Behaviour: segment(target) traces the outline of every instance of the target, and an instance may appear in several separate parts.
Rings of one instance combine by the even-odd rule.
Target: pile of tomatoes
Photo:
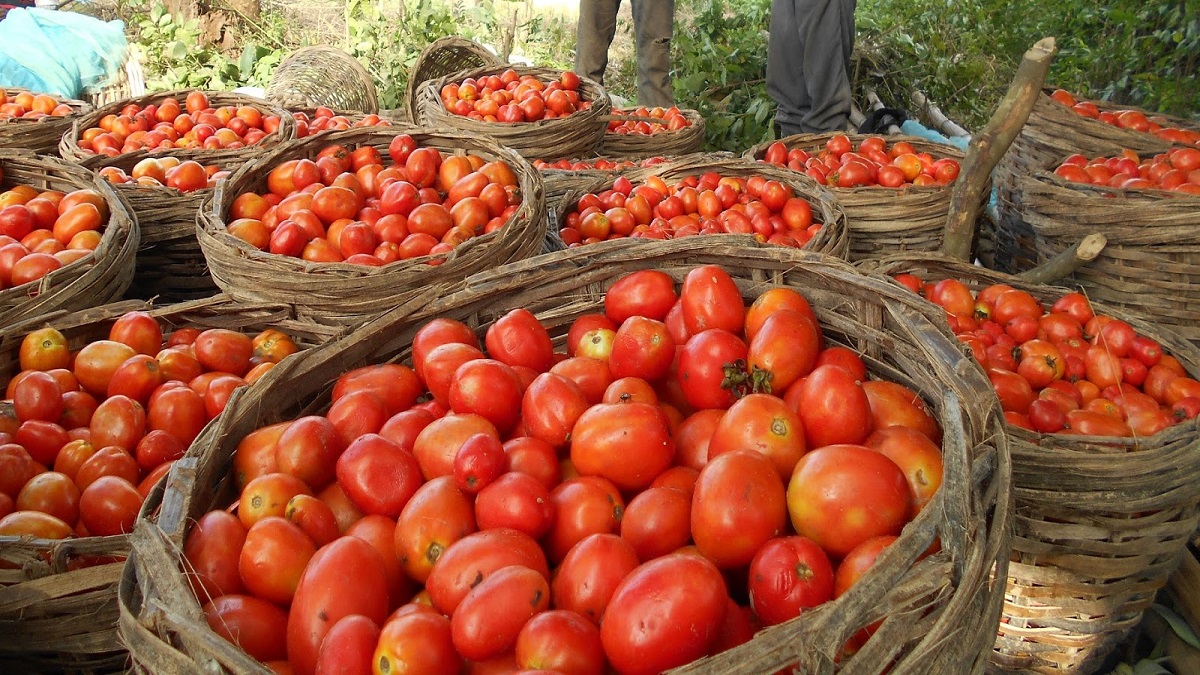
[[[214,109],[210,104],[207,95],[201,91],[190,91],[182,105],[172,96],[144,107],[131,103],[123,107],[118,114],[108,114],[96,126],[83,130],[77,146],[85,152],[112,156],[144,149],[153,151],[179,149],[234,149],[256,144],[279,128],[280,120],[278,116],[264,113],[254,106],[221,106]]]
[[[64,335],[50,326],[31,332],[22,341],[19,354],[20,371],[8,384],[6,394],[13,411],[0,419],[0,535],[60,539],[72,536],[103,536],[129,533],[147,492],[185,451],[207,422],[220,413],[234,389],[251,382],[297,348],[289,336],[270,328],[254,337],[222,329],[177,328],[165,341],[160,324],[145,311],[125,313],[113,323],[107,339],[94,341],[72,353]]]
[[[548,330],[526,309],[513,309],[488,327],[482,341],[465,323],[440,317],[420,327],[412,342],[412,366],[393,363],[351,369],[334,383],[329,411],[260,428],[239,441],[232,465],[241,496],[233,508],[212,510],[199,520],[184,543],[188,576],[212,628],[260,660],[307,675],[335,663],[346,673],[459,672],[465,661],[484,667],[578,673],[656,673],[744,643],[762,626],[780,623],[844,593],[936,493],[942,480],[941,430],[916,393],[901,384],[868,379],[863,361],[850,349],[825,346],[821,328],[804,295],[788,288],[768,289],[747,308],[735,282],[718,266],[690,270],[680,289],[667,273],[644,269],[617,280],[605,296],[603,313],[580,315],[568,330],[565,353],[555,352]],[[852,650],[868,636],[869,628],[850,642]]]
[[[481,121],[507,123],[519,123],[566,117],[576,112],[588,109],[592,103],[581,98],[579,76],[571,71],[564,71],[558,79],[548,83],[533,75],[519,75],[511,68],[501,74],[468,79],[443,86],[440,93],[444,109],[454,114]]]
[[[1150,337],[1139,335],[1128,323],[1103,314],[1096,314],[1084,295],[1076,291],[1060,297],[1048,310],[1031,294],[1004,284],[988,285],[975,296],[963,282],[951,278],[930,284],[911,274],[900,274],[897,280],[946,310],[950,326],[987,372],[1010,424],[1036,432],[1113,437],[1146,437],[1200,414],[1200,383],[1188,375],[1181,363]]]
[[[556,160],[533,160],[533,167],[539,170],[557,170],[580,171],[587,170],[610,171],[632,168],[646,168],[659,165],[668,161],[662,157],[652,157],[641,160],[597,158],[598,159],[580,159],[572,160],[563,158]]]
[[[311,117],[306,112],[296,112],[292,113],[296,123],[296,138],[303,138],[323,131],[336,130],[344,130],[352,128],[379,126],[391,126],[391,122],[375,114],[367,114],[361,119],[353,122],[343,115],[337,114],[330,108],[322,106],[316,108]]]
[[[801,197],[795,196],[791,187],[779,181],[759,176],[743,177],[723,176],[715,172],[707,172],[699,176],[689,176],[669,185],[659,176],[650,176],[635,187],[627,177],[617,177],[612,188],[596,194],[585,194],[568,213],[559,235],[568,247],[625,237],[656,239],[670,239],[696,235],[719,234],[749,234],[762,242],[796,248],[805,246],[821,228],[821,223],[814,221],[811,204]]]
[[[216,165],[204,165],[192,160],[181,160],[176,157],[165,156],[145,158],[137,162],[128,174],[122,168],[111,166],[100,168],[97,175],[114,184],[135,184],[150,187],[167,187],[187,193],[216,186],[217,182],[228,177],[231,172],[222,170]]]
[[[261,250],[315,262],[344,262],[378,267],[395,261],[445,253],[475,236],[500,230],[522,204],[517,178],[511,167],[501,160],[487,161],[477,155],[445,154],[433,147],[420,147],[408,133],[394,136],[387,151],[392,164],[386,166],[379,151],[367,144],[354,149],[334,144],[321,149],[315,160],[303,159],[284,161],[269,172],[265,194],[249,192],[238,195],[230,207],[227,231]],[[442,258],[431,260],[430,265],[441,264]]]
[[[20,92],[10,97],[4,90],[0,88],[0,119],[18,118],[31,119],[36,119],[47,116],[55,116],[60,117],[70,115],[74,112],[70,106],[60,102],[52,96],[42,93]]]
[[[109,219],[109,208],[102,195],[94,189],[81,189],[67,193],[51,190],[42,191],[26,185],[17,185],[0,194],[0,290],[33,282],[51,272],[86,256],[97,248],[102,238],[102,231]]]
[[[1069,155],[1055,170],[1055,174],[1069,181],[1127,189],[1150,189],[1167,190],[1192,194],[1200,194],[1200,148],[1174,147],[1164,153],[1143,160],[1134,152],[1126,150],[1118,157],[1098,157],[1091,160],[1080,154]]]
[[[889,146],[884,137],[870,136],[862,139],[856,149],[848,136],[837,134],[827,139],[825,149],[813,156],[801,148],[788,149],[781,140],[771,144],[760,161],[788,168],[808,175],[822,185],[841,188],[872,186],[900,188],[910,185],[919,186],[946,185],[955,182],[960,172],[960,162],[950,157],[935,159],[930,153],[918,152],[908,141],[898,141]]]
[[[1051,95],[1052,99],[1068,107],[1079,115],[1097,120],[1113,126],[1152,134],[1169,142],[1200,146],[1200,131],[1175,127],[1166,118],[1159,116],[1147,116],[1144,112],[1137,110],[1102,111],[1091,101],[1080,101],[1071,93],[1062,89],[1057,89]]]
[[[639,120],[610,120],[605,133],[623,135],[651,135],[690,127],[691,123],[678,107],[673,106],[665,109],[660,107],[649,109],[642,107],[632,110],[625,110],[613,109],[611,114],[615,116],[630,116],[662,120],[662,123]]]

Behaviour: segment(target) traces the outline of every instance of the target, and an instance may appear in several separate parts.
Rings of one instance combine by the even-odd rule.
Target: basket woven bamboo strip
[[[82,258],[49,273],[39,280],[0,291],[0,329],[24,319],[57,310],[77,310],[118,299],[125,292],[133,278],[135,257],[140,237],[138,223],[121,197],[104,181],[99,180],[90,172],[56,158],[18,151],[0,150],[0,168],[4,176],[4,187],[15,185],[28,185],[41,190],[56,190],[68,192],[78,189],[94,189],[104,197],[110,213],[99,244],[95,250]]]
[[[881,279],[865,277],[837,260],[812,254],[793,256],[780,249],[749,249],[691,237],[657,246],[611,242],[533,258],[469,278],[464,289],[449,296],[421,296],[324,348],[276,368],[261,381],[270,387],[236,398],[219,421],[202,434],[164,494],[154,519],[139,525],[120,591],[122,639],[130,646],[136,672],[170,674],[186,672],[267,672],[209,630],[180,571],[180,545],[191,519],[234,498],[229,466],[239,438],[261,425],[324,409],[331,384],[342,371],[362,364],[406,360],[414,332],[432,317],[456,318],[481,331],[513,307],[528,307],[549,328],[559,347],[572,320],[603,305],[602,292],[623,275],[638,269],[661,269],[680,281],[695,264],[721,264],[734,278],[747,299],[779,284],[800,290],[811,300],[828,338],[861,351],[874,375],[906,383],[932,402],[945,431],[946,479],[934,502],[876,562],[870,574],[841,599],[765,631],[748,644],[678,671],[697,673],[772,672],[797,661],[802,672],[830,674],[845,641],[864,626],[884,616],[889,617],[861,652],[840,662],[840,673],[982,673],[993,640],[1003,587],[989,579],[1007,574],[1009,513],[1008,457],[999,409],[981,372],[968,366],[946,329],[934,326],[936,314],[915,297]],[[942,551],[915,563],[936,536]]]
[[[850,261],[879,257],[903,251],[933,251],[940,250],[952,193],[952,186],[910,186],[899,189],[888,189],[875,186],[851,188],[829,187],[845,210],[850,240]],[[887,136],[888,143],[903,141],[910,143],[919,152],[929,153],[936,159],[951,158],[961,162],[965,155],[955,147],[909,136]],[[797,135],[780,139],[790,149],[799,148],[815,156],[835,133]],[[772,142],[765,142],[748,149],[743,157],[754,160],[761,160]],[[869,135],[848,135],[855,147]]]
[[[455,36],[447,36],[434,41],[423,49],[413,66],[407,83],[403,103],[407,119],[401,121],[413,122],[417,121],[417,91],[423,83],[463,70],[481,68],[502,62],[486,48],[474,41]]]
[[[386,128],[360,128],[294,141],[252,160],[220,186],[201,212],[196,231],[211,273],[218,286],[236,298],[247,301],[281,302],[295,305],[304,316],[354,324],[402,303],[428,285],[461,280],[469,274],[535,254],[542,249],[545,232],[544,204],[540,176],[521,156],[489,139],[457,133],[443,133],[399,125]],[[390,141],[398,133],[410,133],[419,144],[448,152],[464,152],[505,161],[517,176],[524,203],[500,231],[474,237],[444,256],[442,264],[431,267],[429,257],[403,260],[379,267],[340,263],[310,263],[301,259],[263,252],[227,233],[225,215],[236,196],[248,190],[264,192],[268,171],[283,161],[303,157],[313,158],[326,145],[373,146],[385,155]]]
[[[58,154],[65,159],[79,163],[90,168],[102,166],[109,157],[85,151],[79,147],[78,142],[84,130],[98,125],[101,119],[110,114],[120,114],[121,109],[130,104],[144,106],[157,103],[168,97],[175,97],[182,106],[190,90],[176,90],[167,92],[157,92],[134,98],[121,100],[101,107],[75,120],[71,128],[62,136],[58,146]],[[295,120],[283,109],[265,100],[246,95],[227,92],[205,92],[212,107],[231,106],[248,106],[256,108],[266,115],[277,115],[280,119],[279,129],[265,136],[259,143],[249,147],[255,151],[261,151],[293,138],[295,133]],[[223,163],[236,160],[245,154],[246,148],[207,150],[192,151],[204,159],[202,163]]]
[[[373,77],[353,56],[338,48],[327,46],[308,46],[296,50],[283,59],[276,68],[266,89],[266,98],[284,108],[325,106],[365,113],[377,113],[379,107]]]
[[[644,157],[682,155],[699,152],[703,144],[705,133],[705,121],[698,111],[690,109],[679,110],[690,124],[686,127],[672,131],[661,131],[648,135],[605,132],[598,152],[603,155],[618,157]],[[625,114],[615,113],[609,116],[608,121],[637,120],[647,119]],[[655,124],[662,124],[662,120],[649,119]]]
[[[1129,635],[1179,562],[1200,520],[1200,485],[1194,480],[1200,469],[1200,426],[1194,421],[1174,426],[1150,438],[1103,438],[1054,434],[1042,435],[1009,426],[1008,431],[1013,454],[1014,536],[1003,620],[999,627],[993,662],[998,669],[1053,673],[1092,673]],[[957,278],[977,290],[993,283],[1005,283],[1032,293],[1044,303],[1053,302],[1068,289],[1030,286],[1008,275],[937,256],[902,255],[885,258],[872,268],[883,273],[911,272],[926,280]],[[1200,352],[1186,340],[1164,328],[1156,317],[1140,318],[1096,302],[1094,310],[1129,322],[1140,334],[1151,336],[1183,363],[1193,377],[1200,373]]]
[[[510,68],[522,76],[533,75],[545,82],[557,80],[562,72],[550,69],[500,64],[460,71],[421,83],[416,92],[415,119],[419,125],[440,129],[461,131],[489,137],[529,159],[550,159],[587,156],[599,147],[603,139],[605,127],[604,120],[610,109],[610,99],[605,90],[590,79],[580,78],[580,99],[591,103],[589,108],[561,118],[518,123],[484,122],[453,114],[444,108],[440,96],[441,87],[452,82],[459,82],[467,78],[498,74]]]
[[[50,154],[55,153],[63,134],[69,131],[75,118],[90,111],[92,106],[83,101],[56,97],[59,103],[64,103],[72,107],[73,113],[67,116],[48,116],[37,119],[17,118],[0,118],[0,148],[9,149],[21,149]],[[10,98],[28,90],[19,88],[4,88],[4,93]]]

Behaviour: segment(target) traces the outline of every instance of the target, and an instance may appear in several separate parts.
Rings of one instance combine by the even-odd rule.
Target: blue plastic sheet
[[[82,14],[33,9],[12,9],[0,24],[0,86],[17,87],[74,98],[101,90],[111,81],[123,64],[127,47],[123,21],[105,22]]]
[[[948,137],[937,131],[927,128],[915,120],[909,119],[904,121],[901,127],[902,134],[920,137],[934,142],[951,145],[963,151],[967,149],[970,139],[966,137]]]

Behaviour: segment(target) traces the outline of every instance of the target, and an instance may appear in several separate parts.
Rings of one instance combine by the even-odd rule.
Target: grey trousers
[[[849,72],[855,34],[854,14],[857,0],[772,0],[766,76],[768,92],[777,105],[776,119],[784,135],[846,130],[852,102]]]
[[[673,104],[673,94],[670,73],[670,43],[673,29],[674,11],[674,0],[631,0],[636,46],[638,81],[638,102],[646,106],[669,106]],[[602,84],[604,72],[608,62],[608,51],[616,31],[616,19],[621,0],[581,0],[577,30],[576,72]]]

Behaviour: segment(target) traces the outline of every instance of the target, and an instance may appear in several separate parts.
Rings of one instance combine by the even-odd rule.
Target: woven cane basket
[[[498,75],[511,67],[518,75],[533,75],[545,82],[559,79],[561,71],[549,69],[500,64],[460,71],[420,84],[415,94],[416,98],[415,119],[419,125],[439,129],[461,131],[489,137],[529,159],[588,156],[601,145],[605,130],[605,120],[610,108],[610,100],[605,90],[589,79],[581,77],[579,91],[581,100],[591,102],[590,108],[560,118],[519,123],[484,122],[453,114],[445,109],[440,97],[441,88],[449,83],[490,75]]]
[[[415,122],[416,118],[418,88],[424,83],[463,70],[481,68],[502,63],[499,59],[486,48],[474,41],[454,36],[448,36],[436,40],[423,49],[414,64],[407,83],[403,105],[407,119],[402,121]]]
[[[327,46],[308,46],[294,51],[278,64],[266,89],[266,98],[283,108],[313,108],[322,106],[367,114],[377,113],[379,109],[375,85],[372,76],[354,57],[340,49]]]
[[[4,536],[0,538],[0,591],[0,660],[13,672],[123,673],[128,655],[117,636],[117,586],[129,547],[128,536],[89,537],[60,540],[33,539]],[[146,302],[124,301],[73,313],[55,312],[0,331],[0,382],[7,383],[20,369],[18,357],[21,341],[28,332],[52,325],[67,337],[72,350],[108,337],[112,323],[126,311],[145,310],[157,318],[166,331],[182,326],[252,331],[273,327],[289,334],[302,348],[318,345],[335,337],[335,329],[294,319],[288,307],[276,305],[242,305],[225,295],[199,301],[156,308]]]
[[[324,321],[358,323],[404,302],[427,285],[461,280],[470,274],[533,255],[542,250],[545,233],[544,203],[539,175],[522,157],[489,139],[465,134],[436,132],[400,125],[384,128],[363,128],[324,134],[316,138],[296,140],[249,162],[223,184],[202,211],[196,232],[216,284],[235,297],[247,301],[283,302],[295,305],[302,315]],[[336,143],[349,147],[372,146],[386,156],[389,143],[399,133],[410,133],[421,147],[434,147],[441,151],[471,153],[489,160],[504,160],[516,174],[523,201],[517,212],[500,230],[471,238],[443,256],[438,266],[428,264],[434,259],[427,256],[376,267],[343,263],[311,263],[301,259],[263,252],[226,232],[226,218],[233,200],[244,191],[266,192],[266,179],[272,168],[289,159],[314,158],[323,148]]]
[[[539,169],[542,179],[547,211],[548,222],[551,230],[548,234],[549,239],[555,239],[560,216],[572,205],[563,201],[568,195],[574,192],[581,194],[607,182],[610,184],[618,175],[634,175],[643,170],[650,168],[635,160],[624,158],[605,158],[597,157],[585,161],[593,162],[602,159],[608,159],[619,164],[628,161],[631,166],[619,166],[610,170],[604,169],[563,169],[547,167]],[[712,158],[727,155],[732,159],[731,153],[714,153],[707,157]],[[683,156],[673,158],[664,158],[665,162],[685,159]],[[562,248],[561,244],[547,250],[558,250]]]
[[[901,189],[891,189],[875,186],[851,188],[829,187],[845,210],[849,234],[850,260],[855,261],[883,256],[902,251],[931,251],[940,250],[953,189],[953,185],[935,186],[908,186]],[[964,154],[952,146],[932,142],[918,137],[887,136],[888,143],[903,141],[910,143],[919,152],[930,153],[935,159],[950,158],[962,162]],[[790,149],[798,148],[815,155],[824,149],[827,142],[835,133],[797,135],[780,139]],[[747,159],[761,160],[772,142],[766,142],[750,148],[744,155]],[[848,135],[854,147],[869,135]]]
[[[674,131],[664,130],[647,135],[639,134],[622,134],[609,131],[605,133],[599,150],[600,154],[613,157],[647,157],[684,155],[699,152],[703,144],[705,133],[705,121],[698,111],[682,108],[681,112],[691,125]],[[630,114],[613,112],[608,118],[607,122],[645,121],[653,125],[662,126],[666,123],[660,118],[642,117]]]
[[[122,639],[129,645],[137,673],[228,672],[267,673],[265,668],[209,630],[181,571],[179,549],[193,518],[232,501],[231,458],[240,438],[261,425],[322,409],[328,404],[330,384],[345,370],[365,364],[407,360],[414,332],[435,316],[462,320],[481,334],[492,322],[517,306],[530,309],[549,329],[559,348],[573,319],[603,307],[603,291],[622,276],[639,269],[661,269],[679,281],[697,264],[719,264],[731,274],[747,299],[777,285],[802,291],[812,302],[827,338],[862,351],[872,373],[914,387],[930,403],[944,429],[945,480],[934,500],[846,595],[784,624],[760,632],[750,643],[678,670],[691,673],[773,672],[795,662],[803,673],[832,673],[845,641],[863,627],[887,615],[876,633],[857,654],[840,662],[840,673],[981,673],[990,654],[1003,588],[990,580],[1007,574],[1009,513],[1008,454],[999,408],[981,371],[972,368],[926,304],[885,280],[863,276],[840,261],[817,255],[794,256],[775,249],[746,249],[693,238],[671,242],[669,247],[603,244],[541,256],[471,277],[461,293],[419,297],[322,349],[278,367],[261,380],[270,387],[236,397],[217,424],[209,426],[188,452],[192,465],[172,476],[153,521],[140,522],[120,590]],[[942,550],[916,562],[937,537]]]
[[[118,299],[130,285],[134,271],[134,262],[140,236],[137,222],[124,201],[108,184],[82,168],[52,157],[17,151],[0,151],[0,169],[3,173],[2,188],[6,190],[14,185],[27,185],[37,189],[69,192],[79,189],[93,189],[100,193],[108,207],[109,217],[97,248],[86,256],[49,273],[38,280],[0,291],[0,329],[32,317],[58,310],[75,311]]]
[[[47,116],[35,119],[8,117],[0,118],[0,148],[9,149],[23,149],[45,154],[55,154],[63,134],[69,131],[75,118],[90,111],[92,107],[85,102],[54,96],[58,103],[72,107],[72,114],[63,116]],[[4,88],[3,92],[10,99],[27,90],[17,88]]]
[[[1200,427],[1195,420],[1174,426],[1150,438],[1108,438],[1036,433],[1009,426],[1007,430],[1013,454],[1013,489],[1015,500],[1013,547],[1003,614],[992,659],[997,670],[1050,673],[1093,673],[1132,632],[1179,562],[1200,520],[1200,485],[1194,479],[1200,469]],[[885,273],[913,272],[925,280],[957,278],[977,290],[994,283],[1005,283],[1030,292],[1044,303],[1052,303],[1068,289],[1030,286],[1011,276],[937,256],[902,255],[879,260],[876,270]],[[1200,373],[1200,351],[1153,319],[1140,319],[1096,302],[1093,310],[1124,320],[1178,358],[1193,377]]]

